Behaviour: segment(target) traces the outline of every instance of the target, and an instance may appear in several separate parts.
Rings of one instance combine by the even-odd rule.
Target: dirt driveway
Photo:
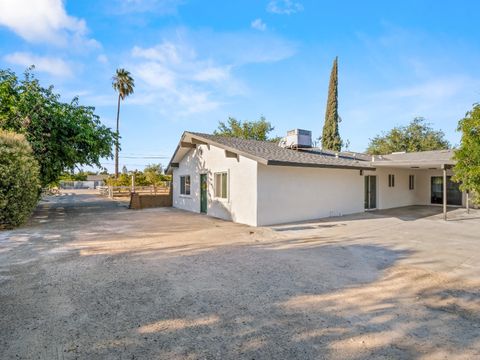
[[[50,198],[41,204],[28,225],[14,231],[0,232],[0,358],[5,359],[376,359],[480,359],[480,213],[474,212],[467,218],[460,209],[450,213],[452,221],[444,222],[428,208],[408,209],[268,228],[253,228],[171,209],[127,210],[122,203],[102,199],[91,194],[79,193]]]

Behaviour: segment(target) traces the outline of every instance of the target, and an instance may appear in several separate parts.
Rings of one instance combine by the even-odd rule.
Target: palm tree
[[[120,101],[123,100],[134,92],[134,79],[131,77],[130,72],[122,68],[116,70],[116,74],[112,79],[112,85],[114,90],[118,92],[117,120],[116,125],[115,155],[115,178],[118,178],[118,174],[119,172],[118,168],[119,144],[119,125],[120,105]]]

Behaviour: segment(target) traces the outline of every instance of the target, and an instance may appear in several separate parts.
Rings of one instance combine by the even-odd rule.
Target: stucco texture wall
[[[256,226],[257,222],[256,202],[257,198],[257,162],[242,156],[236,158],[226,158],[224,150],[210,145],[199,145],[194,149],[190,150],[186,156],[180,161],[179,166],[173,170],[173,207],[195,212],[200,212],[200,174],[207,174],[207,215],[246,224]],[[214,197],[214,176],[215,172],[228,172],[227,200]],[[191,175],[191,195],[180,195],[180,178],[184,175]]]
[[[377,209],[385,209],[415,205],[431,205],[431,176],[443,176],[442,170],[424,169],[392,168],[377,168],[376,171],[366,171],[365,175],[377,175]],[[395,187],[388,187],[388,175],[392,173],[395,177]],[[414,190],[409,189],[409,175],[414,175]],[[452,171],[448,170],[447,175],[452,175]]]
[[[359,170],[272,166],[258,164],[258,225],[269,225],[327,217],[355,213],[364,211],[364,179]]]
[[[417,204],[420,191],[418,185],[419,179],[419,175],[416,170],[391,168],[377,168],[377,170],[373,172],[369,172],[369,175],[377,175],[377,209],[386,209],[390,208],[408,206]],[[409,189],[409,175],[414,175],[415,179],[413,191]],[[388,175],[390,174],[394,175],[394,187],[388,187]]]
[[[443,170],[419,170],[418,184],[418,188],[419,192],[416,205],[431,205],[431,176],[443,176]],[[465,206],[465,194],[462,194],[462,206]],[[447,171],[447,176],[452,176],[453,172],[450,170]]]

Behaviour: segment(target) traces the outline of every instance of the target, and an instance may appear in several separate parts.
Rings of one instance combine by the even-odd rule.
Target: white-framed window
[[[216,198],[221,198],[226,199],[228,196],[228,173],[226,172],[219,172],[214,174],[214,194]]]
[[[190,195],[190,175],[186,175],[184,176],[180,176],[180,194],[183,195]]]
[[[388,177],[388,186],[390,187],[394,187],[395,185],[395,178],[394,174],[389,174]]]
[[[415,184],[414,185],[415,181],[415,176],[413,175],[409,175],[409,190],[414,190]]]

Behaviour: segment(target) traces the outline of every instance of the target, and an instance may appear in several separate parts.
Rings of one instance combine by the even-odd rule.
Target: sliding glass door
[[[459,183],[454,182],[451,180],[451,176],[447,176],[447,205],[455,205],[462,206],[462,193],[459,188]],[[431,179],[431,204],[443,204],[443,176],[432,176]]]

